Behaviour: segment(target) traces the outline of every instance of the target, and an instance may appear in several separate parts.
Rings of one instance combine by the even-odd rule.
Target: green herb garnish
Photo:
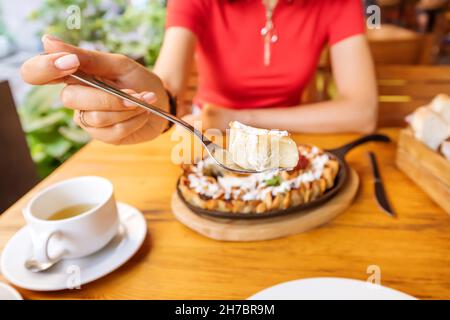
[[[268,186],[279,186],[281,183],[281,177],[279,176],[273,176],[272,178],[265,180],[265,184]]]

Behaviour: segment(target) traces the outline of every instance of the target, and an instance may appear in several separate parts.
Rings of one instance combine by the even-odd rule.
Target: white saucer
[[[248,298],[250,300],[417,300],[416,298],[396,290],[367,282],[353,279],[335,278],[310,278],[285,282],[263,290]]]
[[[62,290],[86,284],[104,276],[117,269],[135,254],[142,244],[145,238],[147,230],[146,222],[141,212],[129,205],[118,202],[117,205],[120,219],[123,230],[120,235],[116,236],[108,245],[99,251],[87,257],[76,259],[64,260],[45,272],[35,273],[30,272],[24,266],[24,261],[32,255],[32,245],[30,239],[29,233],[26,226],[19,230],[9,241],[4,249],[1,258],[1,271],[5,278],[16,286],[30,290],[37,291],[51,291]]]
[[[0,301],[3,300],[23,300],[22,296],[12,287],[4,283],[0,282]]]

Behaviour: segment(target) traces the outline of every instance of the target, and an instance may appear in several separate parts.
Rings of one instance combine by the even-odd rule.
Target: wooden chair
[[[184,92],[182,93],[181,100],[182,107],[187,108],[184,110],[190,110],[193,104],[193,100],[197,91],[198,85],[198,75],[197,66],[195,60],[192,63],[190,75],[188,79],[186,88]]]
[[[379,114],[378,127],[399,126],[403,126],[406,124],[404,118],[418,107],[427,104],[439,93],[446,93],[450,95],[450,66],[424,66],[402,65],[383,65],[381,64],[376,66],[379,96]],[[303,103],[312,103],[326,100],[330,98],[330,89],[333,85],[331,72],[325,58],[323,58],[316,74],[304,92],[302,98]],[[192,105],[192,99],[195,94],[197,88],[198,74],[194,66],[182,103],[185,105]]]
[[[382,65],[376,67],[379,96],[379,114],[378,127],[397,126],[405,126],[405,117],[419,107],[428,104],[437,94],[442,93],[450,94],[450,66],[392,66]]]
[[[401,27],[391,24],[382,24],[381,29],[367,29],[366,33],[373,59],[376,65],[383,65],[387,64],[404,65],[431,64],[436,53],[436,48],[432,46],[436,41],[437,37],[435,33],[431,34],[423,34]],[[318,65],[319,71],[331,68],[331,63],[329,55],[329,49],[327,46],[322,52]]]
[[[404,28],[389,24],[383,24],[380,29],[367,29],[367,36],[374,61],[376,65],[383,64],[403,64],[407,65],[418,64],[424,64],[428,63],[430,54],[425,50],[430,47],[426,44],[430,41],[428,36]]]
[[[425,48],[429,48],[430,37],[407,29],[390,24],[383,24],[381,29],[367,29],[367,36],[373,59],[376,65],[412,65],[427,64],[429,58],[429,54]],[[304,91],[302,97],[301,101],[306,102],[315,102],[327,100],[331,98],[330,93],[332,93],[334,85],[331,73],[331,62],[328,46],[322,52],[318,65],[316,73]]]
[[[328,46],[322,50],[321,55],[319,59],[317,67],[316,72],[306,87],[303,91],[300,100],[304,103],[312,103],[326,100],[330,97],[326,89],[330,87],[332,80],[330,69],[331,69],[331,62],[329,48]]]
[[[32,187],[38,182],[37,172],[31,157],[19,119],[8,82],[4,81],[0,83],[0,148],[1,152],[0,161],[0,169],[1,173],[0,184],[0,213],[4,211]]]
[[[375,2],[381,9],[382,14],[381,17],[383,23],[398,23],[401,21],[402,15],[403,4],[403,0],[376,0]]]
[[[418,107],[428,104],[437,94],[442,93],[450,94],[450,66],[394,65],[378,65],[376,68],[379,98],[379,106],[378,127],[401,126],[406,126],[404,118]],[[312,103],[327,100],[333,98],[329,93],[334,86],[330,69],[319,69],[314,79],[317,84],[315,88],[311,89],[312,84],[306,89],[311,91],[306,94],[309,99],[303,102]]]

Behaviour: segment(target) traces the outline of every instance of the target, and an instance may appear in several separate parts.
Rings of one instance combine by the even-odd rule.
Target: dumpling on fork
[[[234,163],[247,170],[263,171],[273,169],[290,169],[296,167],[299,160],[298,148],[295,142],[290,138],[290,134],[286,131],[278,130],[274,129],[270,130],[251,127],[236,121],[232,121],[230,125],[228,145],[228,150]]]

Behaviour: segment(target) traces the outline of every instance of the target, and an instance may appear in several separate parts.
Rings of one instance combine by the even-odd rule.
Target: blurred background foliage
[[[41,7],[30,15],[30,20],[40,22],[45,26],[39,35],[46,34],[54,35],[67,42],[84,48],[124,54],[150,67],[155,63],[163,40],[165,17],[165,1],[157,0],[43,0]],[[45,177],[89,141],[89,136],[73,123],[73,111],[63,107],[59,98],[61,86],[50,86],[34,87],[29,93],[19,111],[22,123],[32,155],[40,176]],[[80,10],[80,29],[71,29],[67,27],[67,20],[74,11],[69,9],[74,5]]]

